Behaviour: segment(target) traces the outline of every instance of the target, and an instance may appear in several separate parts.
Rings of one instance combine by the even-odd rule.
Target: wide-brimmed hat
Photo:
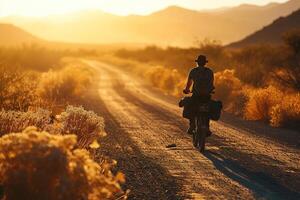
[[[206,57],[207,56],[201,55],[199,55],[197,59],[196,58],[195,62],[203,62],[207,63],[208,61]]]

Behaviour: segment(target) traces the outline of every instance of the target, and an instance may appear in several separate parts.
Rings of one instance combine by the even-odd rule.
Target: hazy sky
[[[70,12],[80,10],[95,9],[99,9],[108,12],[120,15],[137,14],[147,14],[157,10],[161,9],[170,5],[176,5],[196,10],[218,8],[226,6],[235,6],[244,3],[248,3],[252,4],[263,5],[272,2],[284,2],[288,0],[0,0],[0,16],[11,15],[21,15],[38,16]]]

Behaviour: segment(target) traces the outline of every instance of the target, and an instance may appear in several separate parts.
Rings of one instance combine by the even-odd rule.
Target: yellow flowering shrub
[[[4,199],[15,200],[15,199],[30,200],[34,199],[53,200],[91,200],[110,199],[125,198],[124,194],[119,184],[120,182],[124,181],[124,177],[121,173],[115,176],[111,173],[109,164],[104,162],[100,165],[92,160],[88,151],[74,148],[76,141],[76,135],[53,135],[46,132],[39,132],[33,127],[29,127],[22,132],[6,134],[0,138],[0,184],[3,188],[4,192]]]

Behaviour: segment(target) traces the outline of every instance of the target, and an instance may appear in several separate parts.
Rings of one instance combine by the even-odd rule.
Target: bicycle
[[[209,129],[207,121],[209,120],[209,104],[207,103],[200,103],[196,106],[195,129],[193,132],[193,144],[202,154],[205,150],[205,145],[206,139]]]
[[[193,107],[195,110],[195,119],[194,117],[195,123],[195,128],[192,135],[193,135],[193,144],[195,148],[197,148],[202,154],[205,150],[205,146],[206,138],[209,132],[209,111],[210,113],[209,105],[209,101],[205,102],[197,101]],[[184,94],[188,94],[192,93],[189,91],[185,91],[184,89]],[[211,95],[212,94],[215,92],[211,91]]]

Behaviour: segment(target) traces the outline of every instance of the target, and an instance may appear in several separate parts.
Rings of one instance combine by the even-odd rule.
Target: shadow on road
[[[247,188],[254,193],[254,196],[258,199],[266,199],[270,200],[283,199],[300,199],[300,193],[295,192],[284,186],[279,184],[275,179],[262,172],[253,172],[248,170],[232,160],[228,159],[225,159],[222,155],[215,153],[211,151],[206,151],[204,155],[207,158],[212,161],[215,167],[226,176],[236,182],[237,182]]]

